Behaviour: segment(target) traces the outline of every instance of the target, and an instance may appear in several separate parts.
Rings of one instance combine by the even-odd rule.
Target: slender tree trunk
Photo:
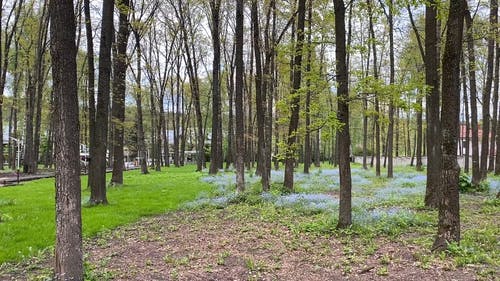
[[[439,47],[437,21],[437,4],[435,0],[431,0],[426,7],[425,30],[425,80],[426,84],[430,89],[426,99],[427,136],[427,180],[426,185],[425,206],[433,208],[437,208],[439,203],[439,198],[441,159],[441,152],[440,139],[441,135],[440,124],[440,96],[439,87],[438,64],[439,59],[438,52]]]
[[[124,133],[125,111],[126,72],[127,66],[127,45],[130,33],[128,20],[129,8],[129,0],[120,0],[119,10],[120,8],[119,27],[116,43],[117,47],[117,53],[114,59],[114,67],[113,71],[114,76],[113,83],[112,112],[112,119],[114,131],[113,134],[113,167],[111,183],[119,185],[123,184],[124,156]]]
[[[203,118],[201,110],[200,93],[197,66],[198,61],[196,57],[195,49],[193,40],[187,30],[187,26],[191,28],[191,18],[187,18],[187,22],[185,18],[187,14],[183,9],[183,4],[181,0],[178,0],[178,15],[181,25],[181,30],[183,34],[184,52],[186,59],[186,67],[190,81],[191,93],[192,91],[196,120],[196,131],[197,139],[196,143],[197,153],[197,171],[202,171],[205,162],[204,147],[204,140],[205,142],[203,127]]]
[[[472,141],[472,182],[473,186],[478,186],[481,180],[480,168],[479,153],[478,121],[477,98],[476,73],[475,49],[474,42],[472,26],[473,25],[472,18],[468,9],[467,9],[465,14],[466,28],[467,30],[466,37],[468,53],[468,59],[470,95],[471,117]]]
[[[499,101],[499,78],[500,56],[500,44],[497,43],[496,47],[495,70],[493,85],[493,114],[491,122],[491,142],[489,156],[489,162],[488,171],[493,172],[495,168],[495,156],[496,150],[500,150],[498,146],[496,146],[497,132],[497,128],[499,109],[500,106]]]
[[[469,173],[470,144],[470,125],[469,104],[469,100],[467,92],[467,75],[466,71],[465,66],[464,56],[462,56],[461,70],[462,74],[462,83],[463,99],[465,115],[465,156],[464,171],[465,173]]]
[[[442,143],[443,151],[441,176],[442,184],[439,206],[439,213],[438,232],[433,246],[433,250],[444,250],[448,247],[449,243],[460,242],[460,220],[459,197],[459,183],[460,167],[457,160],[457,142],[459,129],[460,101],[460,64],[463,34],[464,10],[465,1],[451,1],[448,18],[446,40],[442,64],[442,94],[443,104],[447,105],[442,107]]]
[[[90,12],[90,0],[84,0],[84,12],[85,16],[86,36],[87,47],[86,49],[87,53],[86,57],[88,70],[87,71],[88,79],[87,77],[88,114],[88,118],[89,122],[88,126],[89,130],[89,154],[91,158],[95,153],[94,151],[96,146],[95,133],[96,128],[95,124],[96,118],[95,86],[95,74],[94,59],[93,40],[93,36]],[[90,183],[94,181],[95,176],[94,171],[97,170],[89,167],[88,174],[88,184],[90,187]]]
[[[137,72],[136,83],[137,83],[135,96],[136,102],[137,112],[136,119],[137,141],[139,160],[142,174],[149,174],[147,163],[147,149],[145,144],[145,140],[143,122],[142,99],[142,69],[141,62],[142,60],[141,55],[140,36],[135,30],[134,33],[136,42],[137,68]]]
[[[495,46],[496,30],[498,29],[497,22],[498,7],[497,0],[490,0],[490,12],[489,21],[490,25],[489,30],[489,34],[487,42],[487,69],[485,87],[483,90],[482,101],[482,113],[483,119],[482,126],[481,155],[480,168],[481,180],[485,180],[487,177],[488,168],[490,129],[490,122],[491,118],[490,113],[491,95],[494,70],[494,60]]]
[[[264,87],[262,62],[261,57],[262,57],[259,20],[258,15],[258,0],[253,0],[252,3],[251,12],[253,32],[253,41],[255,60],[256,75],[255,78],[256,107],[257,129],[257,154],[258,152],[257,161],[258,159],[257,167],[261,178],[261,182],[263,190],[266,191],[270,189],[269,174],[267,171],[267,160],[266,153],[267,149],[266,134],[266,96],[267,94]]]
[[[80,168],[79,151],[79,117],[77,84],[75,32],[76,28],[72,0],[61,0],[57,1],[50,1],[50,11],[51,25],[50,33],[51,41],[52,73],[56,104],[55,116],[57,116],[56,129],[56,234],[55,259],[55,280],[83,280],[83,262],[82,239]]]
[[[390,97],[389,106],[389,120],[387,136],[387,141],[386,154],[388,159],[387,172],[387,178],[393,178],[393,152],[394,130],[394,97]],[[388,9],[389,37],[390,48],[389,52],[390,60],[390,84],[394,86],[395,80],[395,71],[394,46],[394,35],[393,12],[393,0],[390,0]]]
[[[381,176],[381,165],[380,154],[381,150],[380,145],[380,127],[379,116],[380,112],[379,99],[377,93],[375,93],[375,112],[374,116],[375,136],[375,152],[374,150],[376,161],[375,165],[376,171],[376,176]],[[373,63],[373,69],[374,77],[377,81],[378,77],[378,72],[377,53],[375,36],[373,20],[373,15],[372,6],[373,4],[371,0],[367,0],[369,17],[369,28],[372,41]]]
[[[422,137],[423,123],[422,110],[423,106],[422,101],[422,97],[418,96],[420,97],[417,97],[417,103],[419,107],[416,118],[417,118],[417,130],[416,135],[417,133],[416,142],[416,169],[417,171],[421,171],[423,170],[422,165],[423,165],[422,160],[422,143],[423,139]]]
[[[244,15],[244,0],[236,0],[236,17],[235,40],[235,64],[236,68],[235,83],[235,114],[236,132],[235,136],[236,146],[235,156],[236,180],[237,189],[240,193],[245,190],[244,167],[244,153],[245,155],[244,146],[244,119],[243,102],[244,64],[243,57]]]
[[[310,111],[311,103],[311,78],[310,78],[312,54],[313,50],[312,43],[312,32],[311,27],[312,23],[312,0],[309,0],[308,4],[307,29],[308,27],[307,44],[307,49],[306,72],[307,76],[306,83],[306,88],[305,115],[305,123],[306,129],[304,141],[304,168],[303,172],[308,175],[312,160],[311,135],[311,115]]]
[[[285,188],[293,191],[294,185],[294,174],[295,154],[296,150],[295,148],[297,141],[297,132],[299,120],[300,102],[300,95],[299,90],[301,85],[302,71],[302,62],[304,38],[305,15],[306,9],[305,5],[307,1],[303,0],[298,0],[298,12],[296,36],[297,39],[295,44],[294,59],[292,70],[293,74],[293,81],[291,93],[291,113],[287,138],[287,150],[285,153],[285,167],[284,184]]]
[[[113,16],[114,0],[103,0],[102,24],[100,41],[99,64],[99,72],[98,85],[97,102],[95,123],[100,125],[95,127],[95,132],[94,136],[95,140],[95,146],[93,150],[91,147],[91,160],[90,169],[93,169],[93,178],[89,179],[91,189],[91,193],[89,203],[93,205],[102,204],[107,204],[106,191],[106,164],[107,148],[108,126],[108,116],[110,97],[111,50],[113,33]]]

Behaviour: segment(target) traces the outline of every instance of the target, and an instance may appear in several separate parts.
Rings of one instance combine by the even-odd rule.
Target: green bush
[[[461,174],[459,180],[459,189],[461,193],[466,193],[479,192],[481,193],[490,191],[489,190],[489,184],[485,181],[480,182],[477,186],[472,185],[472,180],[469,176],[465,174]]]

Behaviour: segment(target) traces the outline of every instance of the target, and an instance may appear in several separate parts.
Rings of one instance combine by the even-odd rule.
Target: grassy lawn
[[[140,217],[163,213],[167,211],[176,209],[181,203],[192,200],[202,191],[209,191],[211,185],[198,181],[200,174],[195,172],[193,166],[178,168],[170,168],[162,172],[151,171],[150,175],[141,175],[139,170],[125,172],[124,178],[125,186],[108,188],[108,206],[88,207],[84,205],[82,209],[84,237],[90,237],[101,231],[111,229],[121,225],[136,221]],[[7,261],[17,261],[35,255],[48,248],[53,247],[55,239],[55,226],[54,179],[44,179],[25,183],[19,186],[0,188],[0,264]],[[87,179],[85,175],[82,179],[82,203],[86,203],[89,198],[89,191],[87,191]]]

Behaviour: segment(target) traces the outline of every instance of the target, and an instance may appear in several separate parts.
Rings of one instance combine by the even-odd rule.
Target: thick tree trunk
[[[111,183],[119,185],[123,184],[124,156],[124,132],[125,110],[126,73],[127,65],[127,45],[130,33],[128,20],[129,8],[129,0],[120,0],[120,5],[119,28],[116,41],[117,51],[116,57],[114,59],[114,67],[113,71],[114,76],[113,83],[112,112],[112,123],[114,129],[113,136],[113,167]]]
[[[460,65],[463,35],[464,7],[465,1],[451,1],[450,5],[445,46],[442,64],[442,98],[443,103],[441,119],[442,123],[442,143],[443,151],[442,172],[441,176],[442,182],[442,188],[440,194],[438,232],[433,246],[433,250],[444,250],[448,247],[449,243],[460,242],[460,220],[459,197],[459,183],[460,167],[457,160],[457,140],[459,136],[460,94]]]
[[[349,116],[347,65],[346,61],[345,24],[345,8],[343,0],[334,0],[335,20],[336,48],[335,52],[337,58],[336,62],[338,89],[338,120],[342,123],[342,127],[337,133],[339,152],[340,191],[339,210],[339,217],[338,228],[345,228],[351,225],[352,221],[351,202],[351,188],[350,151]]]
[[[99,57],[99,70],[98,85],[97,102],[95,124],[100,126],[95,126],[94,143],[94,149],[91,148],[91,158],[90,167],[93,178],[89,178],[89,182],[91,187],[91,193],[89,203],[93,205],[102,204],[107,204],[106,191],[106,172],[108,125],[108,117],[110,97],[111,52],[113,32],[113,16],[114,0],[103,0],[102,22]]]
[[[222,122],[221,109],[220,72],[220,64],[221,59],[220,55],[221,51],[220,40],[220,10],[221,0],[211,0],[210,3],[212,19],[212,38],[214,53],[212,75],[212,130],[210,166],[209,173],[213,175],[217,173],[222,163],[222,131],[221,126]]]
[[[439,198],[441,159],[441,152],[440,139],[441,135],[440,124],[440,96],[439,87],[438,64],[439,59],[438,52],[439,47],[437,23],[437,9],[435,0],[431,0],[426,7],[425,30],[425,82],[429,89],[426,100],[427,136],[427,178],[426,185],[425,206],[433,208],[437,208],[439,203]]]
[[[50,1],[50,8],[51,28],[50,32],[51,40],[52,73],[56,104],[55,108],[56,124],[56,198],[56,234],[55,257],[55,280],[83,280],[83,262],[82,239],[80,168],[79,155],[79,123],[76,60],[75,29],[76,28],[72,0],[61,0],[57,1]]]

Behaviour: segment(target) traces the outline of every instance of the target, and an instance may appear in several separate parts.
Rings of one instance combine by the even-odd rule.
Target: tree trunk
[[[52,73],[56,104],[55,108],[56,124],[56,202],[56,234],[55,257],[55,280],[83,280],[83,262],[82,239],[80,168],[79,151],[79,123],[76,60],[77,49],[75,43],[75,31],[76,27],[72,0],[61,0],[57,1],[50,1],[50,14],[51,22],[50,37],[52,64]]]
[[[469,71],[470,95],[471,117],[472,143],[472,186],[478,186],[481,180],[480,168],[479,153],[478,121],[477,98],[476,73],[476,69],[475,50],[472,26],[473,24],[471,15],[468,9],[465,12],[466,29],[467,29],[466,37],[468,53],[468,60],[469,64],[468,67]]]
[[[221,109],[220,72],[220,62],[221,58],[220,56],[221,50],[220,41],[220,12],[221,0],[211,0],[210,3],[212,19],[212,38],[214,53],[212,75],[212,130],[210,166],[209,173],[212,174],[217,174],[219,168],[222,162],[222,133],[221,126],[222,122]]]
[[[423,110],[422,97],[418,95],[417,99],[417,103],[419,107],[416,118],[417,118],[417,125],[416,152],[416,169],[417,171],[421,171],[423,170],[422,165],[423,165],[422,160],[422,142],[423,140],[422,135],[423,125],[422,108]]]
[[[387,141],[386,154],[388,159],[387,172],[387,177],[392,179],[393,175],[393,152],[394,130],[394,97],[390,95],[389,108],[389,120],[387,136]],[[388,10],[389,36],[390,50],[390,85],[394,85],[395,81],[395,71],[394,48],[394,35],[393,12],[393,0],[390,0]]]
[[[186,57],[186,67],[190,81],[191,93],[192,91],[196,120],[196,131],[197,139],[196,143],[197,153],[197,171],[202,171],[205,162],[204,145],[203,118],[201,110],[200,95],[197,66],[198,61],[196,57],[195,49],[193,40],[187,32],[187,27],[191,27],[191,20],[189,17],[186,22],[185,16],[187,13],[182,9],[183,5],[181,0],[178,0],[178,17],[180,21],[183,41],[184,49],[184,53]]]
[[[375,165],[376,171],[376,175],[377,177],[381,175],[381,164],[380,155],[381,151],[380,144],[380,127],[379,116],[380,112],[379,99],[377,93],[373,93],[375,94],[375,112],[374,116],[375,136],[375,152],[374,150],[376,161]],[[372,43],[373,61],[373,71],[375,80],[378,80],[379,77],[378,72],[377,53],[373,19],[373,15],[372,6],[373,4],[371,0],[367,0],[369,17],[369,27],[370,35],[372,39]]]
[[[114,59],[114,67],[113,72],[114,76],[113,83],[112,112],[112,123],[114,129],[113,136],[113,166],[111,183],[119,185],[123,184],[124,156],[124,132],[125,110],[126,73],[127,65],[127,45],[130,33],[128,20],[129,8],[129,0],[120,0],[119,11],[120,9],[119,24],[119,28],[116,41],[117,51],[116,57]]]
[[[263,191],[268,191],[270,187],[269,179],[269,175],[267,171],[267,160],[266,153],[267,149],[266,134],[266,122],[267,124],[266,115],[266,95],[267,95],[265,87],[264,88],[262,61],[261,59],[262,55],[260,37],[260,31],[258,13],[258,0],[253,0],[252,3],[251,12],[253,32],[253,41],[255,60],[256,75],[255,78],[256,110],[257,128],[257,152],[258,154],[257,159],[258,161],[257,166],[261,179],[261,183]]]
[[[312,160],[311,135],[311,116],[310,112],[311,102],[311,77],[310,79],[312,52],[313,52],[312,41],[312,32],[311,28],[312,20],[312,0],[308,2],[308,16],[307,24],[308,28],[307,43],[307,52],[306,71],[307,75],[306,88],[305,115],[305,123],[306,129],[304,141],[304,168],[303,172],[308,175]]]
[[[491,141],[489,157],[489,162],[488,171],[493,172],[495,168],[495,155],[496,151],[500,149],[496,144],[497,134],[497,123],[499,122],[498,118],[499,114],[499,106],[500,108],[499,99],[499,92],[498,94],[499,86],[499,78],[500,56],[500,44],[497,43],[496,48],[495,68],[495,72],[493,86],[494,87],[493,94],[493,115],[491,125]]]
[[[465,1],[451,1],[447,23],[447,29],[446,40],[442,64],[442,98],[443,103],[441,119],[442,123],[442,145],[443,151],[441,180],[442,178],[442,186],[439,204],[439,213],[438,232],[433,246],[433,250],[444,250],[448,247],[449,243],[459,242],[460,238],[459,183],[460,167],[457,160],[457,142],[459,129],[460,101],[460,65],[463,35],[464,7]]]
[[[236,17],[235,40],[235,64],[236,68],[235,79],[235,124],[236,130],[235,134],[236,148],[235,154],[236,182],[238,192],[242,193],[245,189],[244,168],[244,157],[245,153],[244,148],[244,113],[243,109],[244,65],[243,57],[244,15],[244,0],[236,0]]]
[[[110,98],[110,84],[111,62],[111,52],[113,32],[113,16],[114,0],[103,0],[102,22],[99,57],[99,70],[98,85],[97,102],[95,124],[100,126],[95,126],[95,130],[94,139],[95,137],[94,149],[91,148],[91,160],[90,169],[92,169],[93,178],[89,179],[91,189],[91,193],[89,203],[93,205],[102,204],[107,204],[106,191],[106,160],[107,152],[108,118],[108,114]]]
[[[481,180],[485,180],[487,178],[489,153],[490,125],[491,116],[490,115],[490,111],[491,95],[494,70],[494,61],[496,30],[498,29],[497,22],[497,17],[498,11],[497,0],[490,0],[489,33],[487,47],[487,72],[485,84],[485,88],[483,89],[482,102],[482,114],[483,118],[482,127],[481,155],[480,168]]]
[[[337,58],[336,62],[338,89],[338,118],[342,125],[342,128],[337,133],[339,153],[340,190],[339,209],[339,220],[337,228],[343,228],[349,227],[352,223],[351,200],[351,186],[350,153],[349,115],[347,66],[346,59],[346,44],[345,39],[346,35],[345,26],[345,8],[343,0],[334,0],[335,22],[336,46],[335,53]]]
[[[287,150],[285,153],[285,166],[284,185],[288,190],[293,191],[294,185],[294,171],[297,136],[297,132],[299,120],[300,104],[300,95],[299,90],[301,85],[302,71],[302,61],[304,38],[305,15],[306,7],[305,8],[306,0],[298,0],[298,12],[296,36],[297,39],[295,44],[294,59],[292,70],[293,74],[292,78],[293,82],[291,92],[291,104],[290,102],[291,113],[287,138]]]
[[[427,95],[426,102],[427,134],[427,178],[426,185],[425,206],[433,208],[437,208],[439,203],[439,195],[441,160],[441,152],[440,139],[441,135],[440,124],[440,95],[439,88],[438,65],[439,58],[438,53],[439,48],[437,22],[437,4],[435,0],[431,0],[427,6],[426,4],[425,31],[425,82],[430,91]]]
[[[137,65],[137,72],[136,83],[137,83],[135,96],[136,102],[137,112],[136,119],[137,141],[138,155],[142,174],[149,174],[148,168],[147,157],[147,150],[145,142],[145,134],[143,124],[142,98],[142,68],[141,63],[142,59],[141,56],[141,52],[140,37],[138,32],[134,29],[135,41],[136,39]]]
[[[469,104],[469,100],[467,92],[467,75],[466,71],[465,66],[464,56],[462,55],[461,71],[462,73],[462,82],[463,98],[465,118],[465,155],[464,172],[468,174],[469,173],[470,143],[470,125]]]
[[[84,8],[85,18],[87,49],[86,47],[87,54],[86,56],[88,69],[87,71],[88,79],[87,77],[88,114],[88,118],[89,122],[88,126],[89,132],[89,155],[91,156],[95,154],[95,132],[96,128],[95,123],[96,113],[95,90],[95,75],[94,58],[92,26],[91,22],[90,9],[90,0],[84,0]],[[95,169],[89,167],[88,174],[88,186],[92,182],[95,176],[94,173]]]

